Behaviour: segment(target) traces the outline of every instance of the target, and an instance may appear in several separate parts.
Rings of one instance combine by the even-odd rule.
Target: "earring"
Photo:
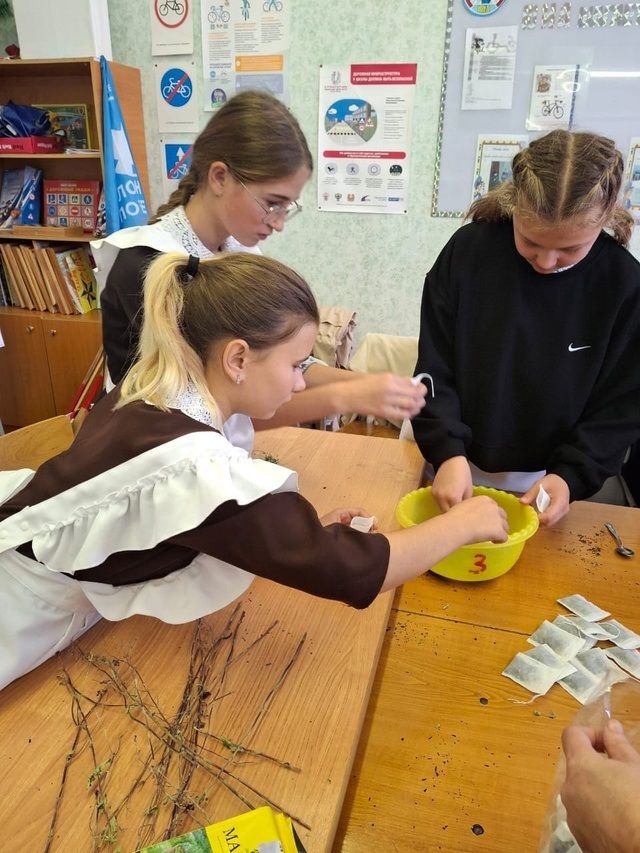
[[[235,381],[238,385],[242,382],[240,374],[237,374],[236,377]]]

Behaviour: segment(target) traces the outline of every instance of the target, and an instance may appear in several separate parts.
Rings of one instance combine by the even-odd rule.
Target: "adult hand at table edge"
[[[531,488],[519,499],[522,504],[531,505],[535,503],[540,487],[546,491],[550,499],[550,503],[547,509],[539,515],[539,523],[543,526],[552,526],[568,513],[570,504],[570,492],[567,482],[557,474],[547,474],[535,482]]]
[[[455,456],[448,459],[440,465],[432,483],[432,494],[441,511],[446,512],[454,506],[464,500],[471,497],[473,493],[473,488],[471,470],[467,459],[463,456]]]
[[[567,821],[572,832],[585,853],[636,853],[640,848],[640,815],[637,804],[640,793],[640,755],[628,740],[619,721],[610,719],[603,730],[571,725],[562,733],[562,745],[566,760],[566,773],[560,796],[567,811]]]

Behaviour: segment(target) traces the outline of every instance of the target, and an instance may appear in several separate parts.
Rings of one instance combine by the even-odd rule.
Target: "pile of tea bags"
[[[526,652],[518,652],[502,673],[536,695],[545,695],[556,682],[583,705],[604,683],[611,684],[628,678],[628,674],[640,680],[640,636],[614,619],[609,618],[611,614],[595,605],[578,593],[556,600],[573,616],[559,615],[551,622],[545,620],[527,640],[534,647]],[[596,646],[600,642],[607,643],[605,647]]]

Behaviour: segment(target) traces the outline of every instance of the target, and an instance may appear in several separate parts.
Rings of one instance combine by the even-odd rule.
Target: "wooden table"
[[[310,853],[331,850],[344,853],[484,850],[493,853],[535,852],[556,764],[560,731],[575,715],[579,705],[557,686],[531,706],[512,703],[530,696],[499,673],[516,651],[527,648],[526,637],[544,619],[560,611],[556,597],[580,591],[635,629],[640,630],[638,559],[623,563],[600,525],[612,519],[628,544],[640,552],[638,511],[581,502],[554,530],[542,530],[527,545],[517,566],[500,580],[459,585],[428,574],[398,592],[385,634],[393,596],[385,594],[365,613],[258,581],[240,601],[244,615],[233,650],[225,639],[208,685],[214,700],[205,729],[302,767],[299,773],[246,754],[237,754],[228,768],[312,827],[299,832]],[[98,684],[91,666],[71,649],[0,693],[0,818],[4,851],[43,850],[63,768],[76,728],[70,719],[70,693],[55,680],[63,665],[81,690],[94,697]],[[301,472],[300,487],[321,512],[357,502],[376,514],[383,529],[394,529],[393,509],[399,496],[417,486],[422,464],[415,446],[407,442],[286,429],[258,435],[258,448]],[[85,737],[70,765],[51,851],[91,851],[91,821],[96,793],[86,785],[96,766],[117,752],[103,785],[110,809],[143,771],[150,738],[144,728],[123,717],[122,708],[106,708],[89,719],[97,754],[92,756]],[[182,696],[193,626],[169,626],[137,617],[120,624],[101,623],[79,642],[80,648],[133,660],[164,713],[173,715]],[[209,792],[209,799],[182,803],[195,821],[240,813],[245,807],[202,773],[188,787],[193,794]],[[134,850],[142,806],[148,806],[154,782],[149,777],[117,816],[122,853]],[[202,621],[219,637],[233,607]],[[281,687],[269,698],[306,632],[306,640]],[[267,706],[258,726],[252,726],[259,708]],[[216,744],[216,751],[228,761],[229,753]],[[268,635],[240,655],[270,627]]]
[[[532,704],[514,704],[532,695],[499,674],[515,653],[530,648],[525,640],[542,621],[564,611],[555,599],[578,591],[606,609],[625,624],[640,632],[640,556],[628,561],[614,553],[612,538],[601,527],[607,519],[616,525],[624,541],[640,555],[640,510],[583,502],[574,503],[568,516],[552,529],[541,529],[527,544],[517,565],[501,579],[477,583],[455,583],[430,574],[407,584],[397,594],[334,847],[343,853],[369,853],[373,851],[489,851],[493,853],[533,853],[537,851],[558,757],[561,731],[577,714],[580,705],[558,686]],[[422,466],[417,449],[413,446],[415,470]]]
[[[0,822],[3,851],[44,850],[66,762],[70,756],[53,835],[52,852],[85,853],[101,833],[118,841],[103,848],[127,853],[161,838],[173,800],[180,803],[181,831],[238,814],[269,800],[298,819],[297,830],[310,853],[330,850],[357,746],[393,596],[386,593],[364,612],[313,597],[258,579],[239,602],[201,621],[217,651],[200,693],[204,708],[169,739],[168,727],[183,699],[195,625],[171,626],[141,616],[119,623],[99,622],[78,644],[0,692]],[[409,445],[298,429],[286,429],[258,436],[258,448],[301,472],[300,487],[322,512],[344,505],[374,505],[383,527],[393,526],[393,509],[400,496],[415,486],[416,477]],[[214,776],[198,769],[186,786],[188,794],[178,795],[190,765],[184,760],[196,727],[291,764],[299,771],[248,753],[233,753],[220,742],[200,733],[197,740],[208,750],[203,757],[234,774],[223,779],[243,795],[243,802],[228,792]],[[130,717],[123,708],[122,694],[77,651],[129,660],[138,669],[134,675],[125,662],[109,670],[129,686]],[[78,693],[77,726],[72,720],[72,695],[57,679],[64,667]],[[163,763],[161,738],[169,742],[172,763],[168,770]],[[102,705],[91,710],[99,688],[110,685]],[[154,799],[158,780],[165,785],[162,797]],[[140,783],[123,805],[123,799],[139,778]],[[141,825],[150,827],[145,835],[137,835]]]

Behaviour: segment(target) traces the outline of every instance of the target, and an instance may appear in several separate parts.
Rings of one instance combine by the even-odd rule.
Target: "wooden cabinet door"
[[[49,366],[51,386],[56,414],[68,414],[77,390],[102,343],[100,312],[94,311],[80,317],[76,316],[51,315],[42,318],[42,326]]]
[[[0,419],[5,426],[19,427],[51,417],[56,414],[52,392],[45,343],[40,315],[16,309],[6,309],[0,313],[0,330],[5,344],[0,349]]]

